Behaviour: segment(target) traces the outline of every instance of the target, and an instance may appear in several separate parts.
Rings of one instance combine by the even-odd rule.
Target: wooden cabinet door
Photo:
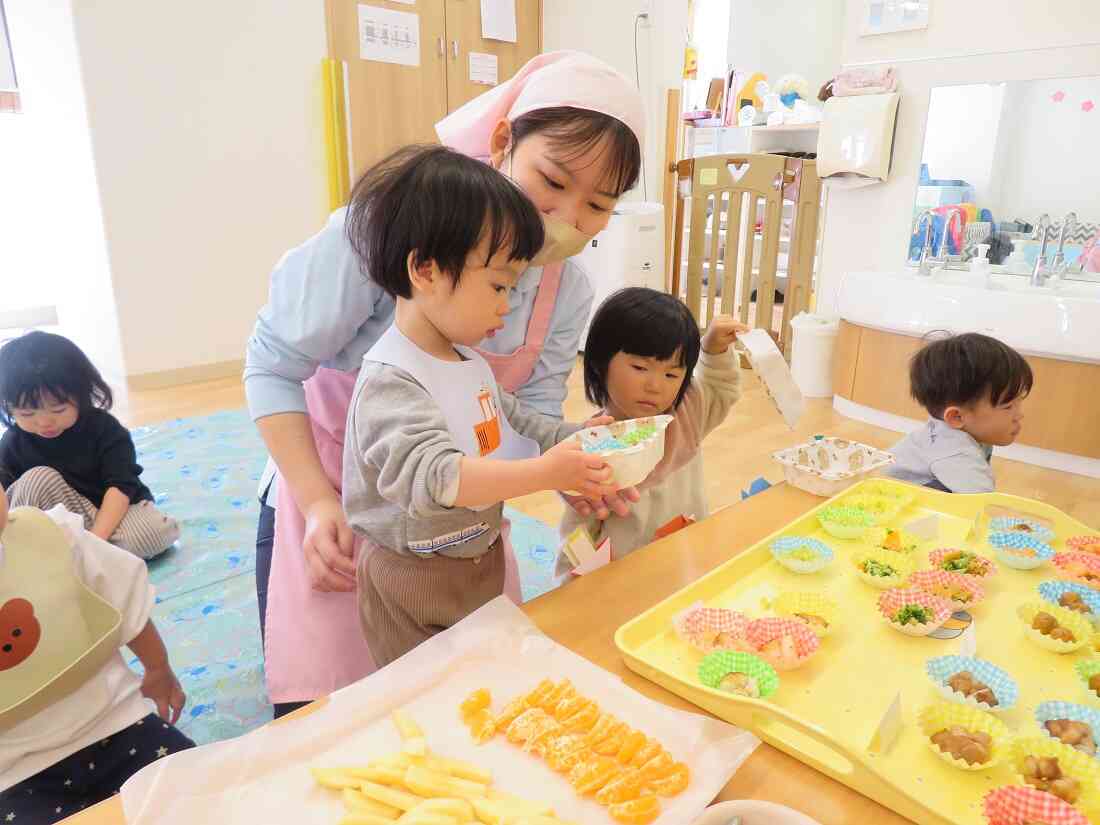
[[[419,15],[420,66],[411,66],[361,59],[359,43],[359,3],[354,0],[326,0],[330,57],[346,62],[346,81],[350,139],[349,148],[353,182],[367,168],[393,150],[405,144],[438,142],[433,125],[447,114],[444,0],[419,0],[414,4],[371,0],[364,4]]]
[[[488,90],[490,86],[470,82],[469,54],[473,52],[497,55],[498,61],[498,83],[506,80],[541,50],[541,0],[513,0],[516,4],[517,43],[482,39],[480,0],[446,0],[446,22],[447,100],[448,110],[452,111]]]

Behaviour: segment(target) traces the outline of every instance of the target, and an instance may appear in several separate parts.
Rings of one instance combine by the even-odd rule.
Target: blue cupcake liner
[[[819,571],[832,562],[834,557],[832,549],[819,540],[804,536],[786,536],[774,540],[771,545],[771,551],[773,556],[778,562],[794,572],[801,573],[811,573]],[[790,553],[803,548],[811,550],[815,555],[814,560],[805,560],[790,558]]]
[[[1019,696],[1018,686],[1013,678],[999,667],[988,661],[979,658],[954,655],[947,655],[929,659],[926,663],[926,671],[929,677],[945,697],[951,701],[988,711],[1000,712],[1009,710],[1017,703]],[[975,678],[989,686],[997,697],[998,705],[993,707],[980,703],[953,690],[947,684],[948,678],[962,671],[970,671]]]
[[[999,560],[1010,567],[1025,570],[1037,567],[1053,558],[1055,554],[1054,550],[1044,542],[1030,535],[1018,533],[1004,532],[990,534],[987,542],[995,548]],[[1034,556],[1023,556],[1010,552],[1012,550],[1033,550]]]
[[[989,532],[993,533],[1006,532],[1013,532],[1018,535],[1034,537],[1045,542],[1051,542],[1055,537],[1054,532],[1044,525],[1036,521],[1024,518],[1003,516],[991,519],[989,523]],[[1021,525],[1025,525],[1029,528],[1029,532],[1019,532],[1014,529]]]
[[[1094,625],[1100,625],[1100,593],[1085,585],[1068,581],[1048,581],[1040,583],[1037,589],[1040,595],[1045,601],[1055,605],[1059,605],[1059,598],[1067,592],[1076,592],[1091,610],[1091,614],[1085,614]]]
[[[1066,719],[1085,723],[1092,728],[1094,740],[1100,742],[1100,713],[1088,706],[1060,701],[1046,701],[1039,704],[1035,710],[1035,719],[1043,734],[1054,739],[1044,725],[1048,721],[1058,719]],[[1100,760],[1100,751],[1093,757]]]

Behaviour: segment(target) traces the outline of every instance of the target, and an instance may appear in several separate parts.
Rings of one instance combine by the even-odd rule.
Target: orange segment
[[[600,714],[599,707],[596,703],[591,702],[569,718],[564,723],[565,732],[574,732],[587,733],[592,730],[596,724]]]
[[[561,772],[563,768],[557,767],[564,758],[576,753],[585,749],[584,738],[583,734],[564,734],[545,741],[542,755],[553,770]]]
[[[497,734],[496,719],[488,710],[483,708],[464,718],[470,731],[471,736],[477,744],[482,744],[493,738]]]
[[[570,773],[579,765],[590,761],[596,757],[592,751],[586,748],[582,749],[566,755],[548,761],[552,769],[560,773]]]
[[[616,757],[620,763],[625,765],[630,763],[636,753],[645,745],[647,738],[644,734],[636,730],[631,730],[625,737],[622,745]]]
[[[650,781],[648,785],[649,790],[662,797],[669,797],[677,795],[686,789],[690,781],[690,771],[686,763],[676,763],[673,770],[664,777]]]
[[[600,804],[605,806],[628,801],[639,797],[642,793],[644,785],[640,770],[633,768],[626,770],[599,790],[596,795],[596,801]]]
[[[464,719],[480,711],[487,709],[491,703],[491,695],[487,689],[482,688],[472,692],[460,705],[460,715]]]
[[[535,708],[541,705],[555,688],[554,683],[548,679],[544,679],[523,699],[529,708]]]
[[[533,734],[541,730],[543,723],[549,718],[545,712],[539,708],[529,708],[515,718],[506,730],[507,741],[517,744],[526,744]]]
[[[662,745],[656,739],[648,738],[645,745],[639,748],[631,760],[630,764],[635,767],[640,767],[663,751]]]
[[[618,727],[605,739],[597,744],[594,749],[597,753],[610,756],[617,756],[622,747],[629,729],[627,725],[620,723]]]
[[[559,702],[563,699],[575,694],[576,690],[570,680],[564,679],[556,685],[539,706],[552,715]]]
[[[583,795],[596,792],[624,770],[614,759],[602,756],[597,756],[590,761],[577,765],[570,773],[570,781],[577,793]]]
[[[564,721],[579,711],[591,702],[581,694],[574,694],[573,696],[567,697],[560,700],[553,714],[558,721]]]
[[[529,752],[533,750],[543,742],[561,733],[561,724],[548,715],[543,712],[543,716],[538,721],[534,723],[524,745],[524,751]],[[541,756],[541,750],[537,751]]]
[[[643,779],[648,783],[650,783],[670,775],[676,767],[676,764],[668,753],[662,750],[659,754],[644,764],[640,769]]]
[[[660,814],[660,803],[656,797],[652,795],[625,802],[611,805],[608,810],[612,818],[623,825],[650,825]]]
[[[608,713],[604,713],[600,715],[595,724],[588,733],[586,737],[586,744],[593,746],[603,741],[610,736],[621,723],[612,715]]]
[[[495,721],[498,732],[507,729],[516,718],[527,709],[523,696],[510,702],[499,715],[496,716]]]

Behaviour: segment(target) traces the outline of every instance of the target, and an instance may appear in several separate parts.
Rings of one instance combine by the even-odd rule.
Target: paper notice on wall
[[[495,86],[498,82],[498,60],[497,55],[486,53],[469,52],[469,78],[471,82],[482,85]]]
[[[516,0],[480,0],[482,27],[482,37],[486,39],[493,39],[513,43],[517,42],[516,5]]]
[[[420,66],[419,15],[415,13],[395,11],[375,6],[360,4],[358,8],[360,51],[360,59],[412,66]]]

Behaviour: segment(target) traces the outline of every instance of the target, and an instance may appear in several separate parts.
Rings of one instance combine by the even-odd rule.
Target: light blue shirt
[[[890,449],[897,461],[885,471],[888,476],[918,485],[927,485],[935,481],[952,493],[977,493],[994,492],[995,484],[991,463],[992,448],[979,442],[966,432],[953,428],[941,420],[932,418],[923,427],[909,434]]]
[[[307,411],[303,384],[320,366],[352,373],[360,368],[363,356],[393,322],[395,301],[363,273],[345,234],[346,207],[333,212],[322,231],[285,254],[272,271],[268,303],[261,309],[247,346],[244,379],[249,409],[253,420],[278,413]],[[585,271],[571,259],[564,264],[560,286],[543,349],[530,378],[515,394],[521,401],[545,415],[561,418],[567,379],[574,365],[594,296]],[[508,355],[523,345],[543,268],[531,267],[523,274],[509,297],[510,308],[501,331],[480,345],[484,350]]]

